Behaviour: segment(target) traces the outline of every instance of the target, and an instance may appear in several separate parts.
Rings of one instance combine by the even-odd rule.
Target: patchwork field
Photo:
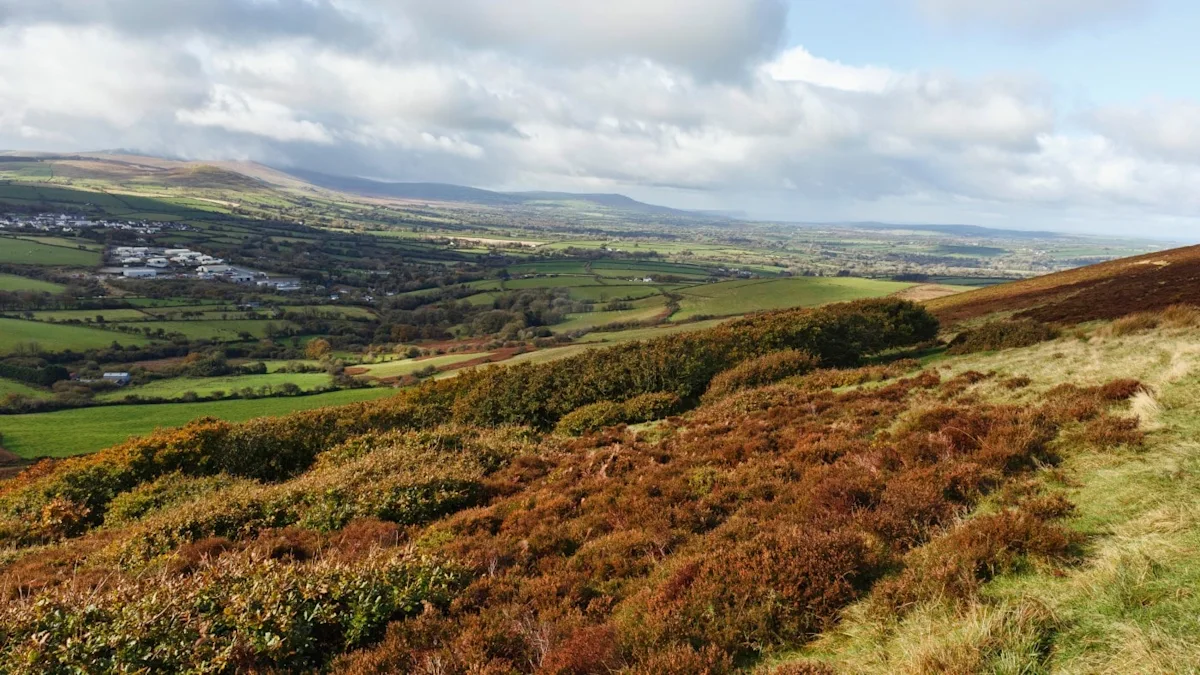
[[[72,350],[77,351],[107,347],[116,342],[122,345],[142,345],[151,341],[142,336],[78,326],[0,318],[0,354],[12,353],[16,348],[24,344],[35,343],[43,350],[54,351]]]
[[[732,281],[681,289],[677,292],[685,297],[680,303],[680,311],[672,316],[672,320],[682,320],[697,316],[732,316],[754,311],[799,307],[809,307],[832,303],[887,295],[907,288],[913,284],[906,283],[854,278],[832,278],[799,277],[779,279]]]
[[[399,360],[383,363],[362,365],[354,368],[353,373],[368,377],[381,379],[402,377],[430,367],[440,368],[491,356],[489,351],[480,353],[452,354],[428,358]]]
[[[107,401],[119,401],[128,396],[136,396],[152,398],[177,399],[190,392],[202,397],[219,392],[229,393],[238,392],[248,388],[259,392],[262,388],[275,389],[289,383],[297,385],[304,391],[310,391],[331,385],[332,381],[331,377],[324,373],[269,373],[264,375],[247,375],[205,378],[183,377],[161,380],[138,386],[130,386],[98,396],[98,400]]]
[[[380,398],[396,393],[388,387],[339,391],[308,396],[210,402],[106,406],[37,414],[0,416],[0,441],[6,450],[24,458],[61,457],[89,453],[124,441],[131,436],[145,434],[157,428],[178,426],[201,417],[211,417],[232,421],[241,421],[257,417],[282,415],[292,412]]]

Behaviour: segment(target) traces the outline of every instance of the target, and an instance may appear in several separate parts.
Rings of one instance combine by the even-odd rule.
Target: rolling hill
[[[1112,319],[1135,312],[1160,310],[1175,304],[1200,305],[1200,245],[1116,260],[1109,262],[977,290],[932,301],[927,305],[944,323],[950,325],[1000,312],[1041,321],[1075,324],[1095,320]]]

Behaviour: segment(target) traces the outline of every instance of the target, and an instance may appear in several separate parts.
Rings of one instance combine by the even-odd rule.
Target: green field
[[[22,239],[6,237],[0,239],[0,263],[36,265],[85,267],[94,267],[100,263],[102,257],[96,252],[38,243]]]
[[[154,321],[143,325],[156,330],[161,328],[167,333],[181,333],[193,340],[204,339],[216,341],[237,341],[242,339],[238,334],[243,331],[248,332],[255,338],[265,337],[267,325],[272,324],[281,329],[293,326],[289,322],[277,320],[217,320]]]
[[[151,318],[141,311],[134,309],[102,309],[100,310],[59,310],[34,312],[34,319],[40,321],[58,322],[77,321],[87,322],[92,321],[97,321],[98,317],[103,317],[105,322],[145,321]]]
[[[309,396],[287,397],[209,402],[105,406],[36,414],[0,416],[0,439],[6,449],[24,458],[69,456],[93,452],[122,442],[131,437],[148,433],[156,428],[180,426],[200,417],[211,417],[231,421],[242,421],[257,417],[282,415],[292,412],[379,398],[396,393],[388,387],[339,391]]]
[[[19,394],[27,397],[36,398],[46,397],[50,395],[47,391],[38,389],[16,381],[0,378],[0,399],[9,394]]]
[[[721,323],[727,319],[710,319],[710,320],[672,324],[620,331],[604,332],[592,332],[578,339],[577,342],[586,344],[597,343],[614,344],[631,341],[651,339],[671,334],[698,331],[713,327]]]
[[[629,310],[611,311],[599,311],[569,315],[567,321],[551,326],[554,332],[562,334],[599,327],[615,323],[642,321],[648,321],[665,313],[665,298],[659,297],[646,299],[654,302],[650,304],[644,300],[640,302],[649,306],[639,306]]]
[[[0,291],[25,291],[42,292],[56,294],[63,292],[66,287],[59,284],[7,274],[0,274]],[[0,245],[4,245],[1,241]]]
[[[69,350],[80,351],[103,348],[111,345],[114,341],[122,345],[142,345],[151,341],[142,336],[77,326],[10,319],[0,319],[0,354],[12,353],[20,344],[37,343],[40,348],[47,351],[64,351]]]
[[[732,316],[755,311],[813,306],[888,295],[909,287],[914,284],[847,277],[798,277],[782,279],[729,281],[677,290],[684,298],[680,303],[680,311],[672,316],[672,320],[682,320],[697,316]]]
[[[431,366],[439,368],[490,356],[489,352],[454,354],[418,359],[408,359],[376,364],[365,364],[359,367],[366,368],[365,376],[379,378],[401,377]]]
[[[271,373],[263,375],[248,375],[204,378],[182,377],[155,381],[144,385],[126,387],[116,391],[106,392],[96,398],[102,401],[119,401],[130,395],[152,398],[176,399],[188,392],[193,392],[200,396],[207,396],[217,392],[233,393],[248,387],[257,390],[263,387],[278,387],[289,382],[295,384],[305,391],[311,391],[330,385],[332,380],[327,373]]]

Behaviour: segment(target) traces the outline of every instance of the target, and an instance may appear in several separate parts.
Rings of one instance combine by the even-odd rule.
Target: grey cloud
[[[773,53],[779,46],[788,9],[783,0],[504,0],[460,0],[454,3],[437,0],[399,0],[395,3],[422,31],[428,31],[469,49],[493,49],[531,57],[538,61],[582,63],[592,59],[647,58],[704,76],[728,77],[740,74],[747,66]]]
[[[265,37],[305,37],[350,48],[375,42],[378,32],[361,19],[340,9],[329,0],[0,0],[0,23],[17,24],[53,23],[63,25],[104,26],[139,39],[149,39],[176,34],[206,34],[222,40],[243,41]]]

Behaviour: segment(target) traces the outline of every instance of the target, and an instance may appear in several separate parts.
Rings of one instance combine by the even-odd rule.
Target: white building
[[[147,266],[155,268],[165,268],[169,266],[169,261],[164,258],[150,258],[146,263]]]
[[[157,275],[157,271],[153,269],[143,268],[129,268],[122,271],[123,276],[127,278],[142,279],[155,278]]]

